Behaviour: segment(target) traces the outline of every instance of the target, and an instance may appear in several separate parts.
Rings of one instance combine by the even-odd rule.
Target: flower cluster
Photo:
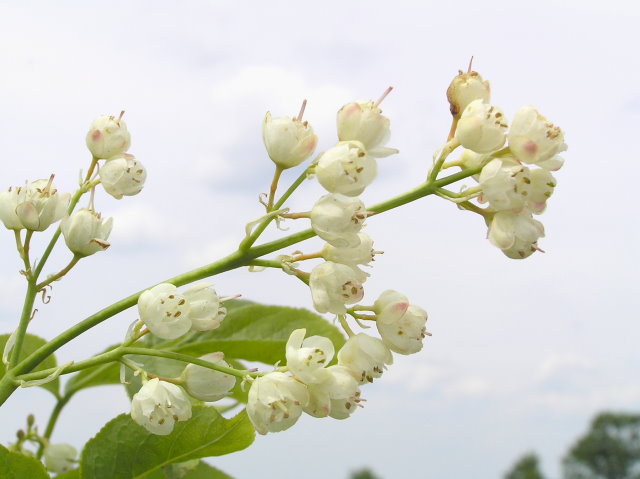
[[[293,425],[304,412],[312,416],[344,419],[353,414],[362,401],[360,387],[380,377],[388,365],[393,363],[392,351],[401,354],[411,354],[420,350],[425,336],[426,311],[411,305],[405,296],[390,290],[383,293],[372,306],[357,306],[364,296],[364,283],[369,275],[359,268],[373,262],[376,253],[372,239],[361,230],[368,214],[364,204],[358,197],[376,177],[378,159],[398,152],[385,146],[390,136],[390,120],[381,114],[379,103],[390,90],[378,101],[360,101],[347,104],[340,109],[337,116],[338,143],[319,155],[312,167],[319,182],[328,192],[316,202],[308,215],[314,232],[326,242],[321,251],[307,258],[323,258],[323,262],[315,266],[307,276],[314,307],[318,312],[336,314],[349,337],[337,353],[330,339],[322,336],[306,337],[306,329],[293,330],[286,346],[286,367],[255,379],[249,392],[247,407],[248,415],[259,434],[281,431]],[[347,314],[357,320],[375,321],[380,338],[363,333],[355,334],[347,324]],[[338,364],[331,364],[335,357]]]
[[[510,126],[502,110],[489,102],[489,87],[476,72],[458,74],[450,86],[449,97],[453,112],[459,110],[459,115],[454,115],[456,123],[455,140],[465,149],[456,164],[465,168],[482,167],[480,174],[476,176],[479,186],[478,202],[489,204],[484,213],[489,227],[487,239],[508,257],[516,259],[526,258],[539,249],[537,243],[538,239],[544,236],[544,226],[533,216],[543,213],[557,183],[551,172],[559,169],[564,162],[557,154],[567,149],[562,130],[543,117],[534,106],[524,106],[516,112]]]
[[[103,219],[100,213],[94,210],[94,195],[92,194],[88,207],[72,212],[75,202],[71,203],[71,193],[59,193],[53,182],[54,174],[48,180],[42,179],[17,187],[11,187],[6,191],[0,193],[0,219],[6,228],[19,232],[24,229],[30,232],[41,232],[60,220],[60,228],[67,246],[73,254],[79,258],[91,255],[110,247],[107,241],[112,228],[112,218]],[[132,196],[142,191],[146,177],[146,171],[134,157],[126,152],[130,144],[130,135],[121,114],[118,118],[111,116],[102,116],[94,120],[86,137],[86,143],[93,157],[89,173],[79,192],[84,193],[89,189],[93,190],[97,184],[101,184],[107,193],[119,200],[123,195]],[[98,170],[93,178],[91,175],[97,166]],[[101,167],[98,160],[107,160]]]

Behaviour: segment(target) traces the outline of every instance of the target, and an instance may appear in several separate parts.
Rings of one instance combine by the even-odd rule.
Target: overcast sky
[[[598,410],[636,410],[640,409],[638,293],[640,227],[635,199],[640,115],[639,4],[634,1],[499,2],[462,0],[443,7],[442,2],[303,2],[157,1],[0,2],[0,114],[1,189],[55,173],[58,189],[71,191],[89,160],[83,138],[94,116],[124,111],[132,138],[131,152],[148,168],[148,182],[141,195],[117,201],[100,193],[95,207],[115,220],[110,249],[81,262],[69,278],[55,286],[52,303],[40,306],[31,331],[47,338],[131,292],[230,253],[242,236],[244,224],[262,214],[256,196],[268,188],[272,167],[262,148],[260,124],[267,109],[275,116],[294,115],[304,97],[309,101],[305,116],[319,135],[319,151],[335,143],[335,111],[346,102],[377,97],[389,84],[395,88],[382,107],[392,122],[392,145],[401,154],[379,161],[379,177],[361,198],[369,205],[415,186],[425,175],[433,154],[447,136],[450,118],[444,92],[453,75],[474,55],[474,68],[492,84],[492,102],[504,109],[508,120],[521,105],[532,104],[564,130],[568,148],[565,167],[557,173],[558,187],[541,219],[548,235],[539,244],[546,252],[522,261],[509,260],[487,242],[483,220],[433,196],[368,221],[367,231],[385,254],[377,260],[364,290],[369,304],[385,289],[398,289],[430,313],[428,328],[433,334],[420,354],[399,358],[378,382],[363,389],[366,407],[344,422],[304,418],[290,431],[258,438],[249,450],[212,461],[234,477],[346,477],[349,470],[368,465],[385,479],[454,478],[495,479],[521,454],[532,449],[542,454],[544,471],[557,479],[559,459]],[[112,417],[129,408],[122,388],[106,387],[79,394],[63,413],[53,440],[81,445]],[[214,279],[218,291],[269,303],[311,307],[309,292],[291,277],[270,270],[256,275],[239,270]],[[15,326],[24,286],[10,231],[0,235],[0,329],[8,334]],[[28,413],[35,412],[42,429],[53,403],[50,393],[35,389],[18,391],[0,411],[0,441],[10,441]],[[82,359],[121,339],[135,315],[131,310],[114,318],[57,353],[59,363]],[[291,202],[294,210],[308,210],[323,190],[310,181]],[[63,250],[51,259],[51,272],[66,262]],[[314,252],[322,243],[313,239],[300,248]]]

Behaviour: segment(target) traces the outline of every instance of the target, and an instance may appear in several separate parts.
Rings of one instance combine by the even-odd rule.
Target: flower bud
[[[190,306],[189,311],[189,318],[192,324],[191,329],[197,331],[206,331],[218,328],[226,315],[226,308],[222,307],[218,296],[216,292],[209,283],[199,283],[189,287],[182,293],[183,297],[187,300]]]
[[[323,313],[344,314],[346,311],[345,304],[355,304],[362,299],[364,295],[364,290],[362,284],[366,279],[367,275],[358,269],[353,267],[342,264],[330,262],[325,262],[315,267],[314,267],[310,274],[309,283],[314,307],[318,312]]]
[[[311,156],[317,144],[317,138],[308,122],[286,117],[272,119],[271,115],[268,111],[263,121],[262,130],[263,142],[269,156],[274,163],[281,168],[285,169],[293,167],[298,165]]]
[[[374,180],[377,173],[377,167],[376,160],[368,155],[362,143],[358,141],[343,141],[328,150],[321,155],[315,168],[316,175],[321,185],[331,193],[337,193],[352,197],[361,194],[368,185]]]
[[[483,81],[482,77],[475,71],[471,71],[464,73],[460,72],[451,82],[447,90],[447,96],[450,106],[451,114],[455,117],[459,118],[462,113],[465,109],[472,101],[480,99],[484,102],[489,102],[490,96],[490,86],[488,81]]]
[[[60,227],[66,243],[69,249],[75,254],[81,256],[88,256],[100,251],[107,249],[110,245],[107,241],[112,228],[112,218],[103,221],[100,214],[90,209],[81,209],[68,216],[64,217],[61,222]]]
[[[347,368],[356,380],[361,384],[368,382],[373,382],[373,378],[380,378],[386,366],[385,365],[393,363],[393,358],[391,352],[387,346],[379,339],[369,336],[364,333],[361,333],[354,336],[350,337],[338,353],[338,364]]]
[[[76,463],[77,451],[73,446],[65,443],[58,444],[49,444],[44,447],[44,460],[47,470],[56,474],[61,474],[72,469]]]
[[[390,148],[384,148],[384,145],[388,140],[390,136],[390,120],[381,114],[382,110],[372,100],[349,103],[345,105],[338,111],[337,118],[337,127],[338,137],[340,141],[357,141],[362,143],[371,156],[380,157],[388,156],[397,152],[397,150]]]
[[[269,432],[277,432],[287,429],[295,424],[300,416],[303,409],[309,402],[309,394],[306,386],[293,378],[280,372],[272,372],[258,378],[253,382],[249,391],[246,410],[249,418],[258,433],[263,435]]]
[[[191,329],[192,323],[189,317],[190,308],[190,304],[182,295],[178,294],[174,285],[167,283],[162,283],[142,293],[138,300],[138,310],[140,318],[151,332],[162,339],[174,339],[184,334]]]
[[[320,336],[312,336],[305,339],[306,329],[297,329],[292,332],[286,344],[286,354],[287,366],[293,375],[306,384],[314,384],[322,382],[327,378],[325,368],[331,361],[335,353],[334,346],[330,339]]]
[[[130,145],[130,136],[125,123],[122,119],[122,112],[119,118],[112,116],[100,116],[94,120],[86,137],[86,143],[88,148],[94,157],[98,159],[108,159],[121,154],[127,151]]]
[[[218,371],[193,364],[189,364],[182,373],[183,385],[187,392],[193,397],[202,401],[209,402],[216,401],[225,397],[234,386],[236,382],[236,378],[231,375]],[[223,359],[225,354],[219,352],[203,355],[199,359],[205,360],[220,366],[230,367]]]
[[[517,159],[528,164],[537,164],[541,166],[557,154],[567,149],[561,129],[550,122],[532,106],[524,106],[517,111],[508,134],[508,147]],[[549,169],[556,169],[560,167],[554,164]]]
[[[344,264],[354,267],[358,265],[367,265],[374,260],[374,256],[381,252],[373,250],[373,240],[365,233],[361,232],[357,234],[360,241],[360,245],[353,247],[335,247],[328,243],[325,244],[321,252],[323,258],[327,261]]]
[[[107,193],[117,199],[120,199],[124,196],[132,196],[137,194],[143,189],[147,174],[146,170],[142,164],[136,160],[134,156],[129,154],[124,154],[110,159],[100,168],[99,175],[102,185]]]
[[[363,225],[367,215],[364,203],[357,198],[350,198],[340,194],[329,194],[320,198],[313,207],[310,214],[311,226],[318,236],[334,246],[339,247],[354,247],[359,245],[360,241],[358,234]]]
[[[463,147],[478,153],[488,153],[500,149],[504,144],[506,140],[507,123],[501,110],[494,106],[484,102],[480,99],[473,101],[465,108],[457,125],[455,136]]]
[[[153,434],[160,435],[167,435],[171,433],[176,422],[191,419],[191,403],[180,387],[168,382],[153,378],[145,383],[138,392],[133,396],[131,404],[131,416],[133,420]]]
[[[376,313],[376,326],[385,345],[394,352],[406,355],[416,353],[422,349],[426,331],[425,325],[427,320],[427,313],[421,307],[410,305],[406,296],[391,290],[387,290],[381,294],[374,304],[374,309]]]

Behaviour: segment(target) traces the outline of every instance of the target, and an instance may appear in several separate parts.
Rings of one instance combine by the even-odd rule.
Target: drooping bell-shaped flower
[[[297,118],[292,119],[287,117],[276,118],[272,118],[270,112],[266,112],[262,127],[262,132],[263,142],[270,158],[276,165],[283,169],[287,169],[298,165],[311,156],[317,144],[317,137],[314,133],[313,129],[307,122]]]
[[[197,331],[207,331],[215,329],[219,327],[221,322],[225,317],[227,312],[226,308],[222,306],[219,298],[216,292],[209,283],[198,283],[187,288],[181,295],[188,301],[190,306],[188,315],[191,322],[191,329]]]
[[[484,102],[480,98],[468,104],[458,122],[455,137],[463,147],[478,153],[487,153],[495,151],[499,149],[505,144],[508,125],[502,111],[497,107]]]
[[[75,255],[84,256],[88,256],[100,251],[107,249],[110,245],[107,241],[112,228],[113,219],[110,218],[103,220],[100,214],[93,209],[81,209],[62,219],[60,226],[63,235],[67,246]]]
[[[132,196],[140,193],[144,186],[147,175],[146,168],[132,155],[126,153],[108,160],[99,170],[99,176],[103,187],[107,193],[117,199],[121,199],[124,196]]]
[[[297,329],[292,332],[286,344],[286,353],[287,367],[293,375],[306,384],[316,384],[322,382],[326,379],[326,367],[333,358],[335,351],[334,346],[330,339],[322,336],[312,336],[305,339],[306,329]]]
[[[46,445],[43,452],[45,465],[47,470],[55,474],[61,474],[75,468],[77,455],[77,450],[72,445],[64,443],[52,444],[51,443]]]
[[[131,416],[133,420],[153,434],[160,435],[167,435],[171,433],[176,422],[191,419],[191,403],[181,388],[171,383],[154,378],[146,382],[137,393],[133,396],[131,404]]]
[[[557,154],[566,150],[567,146],[564,142],[564,135],[560,128],[551,123],[532,106],[524,106],[517,111],[513,119],[508,135],[508,147],[517,159],[525,163],[543,166]],[[546,169],[556,169],[560,166],[553,164]]]
[[[377,172],[376,160],[368,155],[362,143],[358,141],[343,141],[321,154],[315,169],[315,172],[319,182],[329,193],[337,193],[352,197],[361,194],[368,185],[375,179]]]
[[[363,298],[364,294],[363,284],[366,279],[367,275],[358,269],[347,265],[330,262],[324,262],[312,269],[309,280],[309,284],[312,296],[314,307],[318,312],[323,313],[343,314],[347,311],[345,305],[349,304],[353,304],[359,301]]]
[[[119,117],[109,116],[101,116],[95,119],[91,125],[89,131],[86,136],[86,144],[93,156],[98,159],[108,159],[126,152],[129,148],[131,139],[125,123],[122,119],[123,111]]]
[[[352,198],[339,194],[329,194],[321,197],[315,204],[310,212],[311,226],[317,235],[332,245],[338,247],[354,247],[360,244],[358,234],[364,224],[367,214],[364,203],[357,198]]]
[[[325,244],[321,251],[322,257],[327,261],[344,264],[354,267],[358,265],[367,265],[374,260],[374,256],[381,252],[373,250],[373,240],[366,233],[360,232],[358,236],[360,240],[360,245],[353,247],[335,247],[328,243]]]
[[[506,210],[518,210],[522,208],[529,199],[529,193],[531,182],[530,173],[529,169],[513,159],[509,158],[495,158],[484,166],[478,178],[479,185],[482,189],[481,202],[488,202],[495,209],[499,211]]]
[[[249,418],[258,433],[263,435],[269,432],[278,432],[293,426],[302,413],[303,409],[309,402],[309,394],[306,386],[295,379],[280,372],[272,372],[256,379],[252,384],[248,394],[248,400],[246,410]]]
[[[191,329],[192,323],[189,317],[190,305],[183,295],[177,293],[177,289],[174,285],[167,283],[162,283],[142,293],[138,300],[138,310],[140,318],[151,332],[162,339],[174,339],[181,336]]]
[[[529,256],[537,250],[537,241],[540,237],[544,237],[544,228],[541,222],[534,220],[531,213],[527,208],[519,212],[505,211],[500,211],[495,214],[489,226],[488,238],[491,243],[502,250],[505,255],[514,259],[523,259]]]
[[[304,412],[312,416],[320,418],[329,416],[338,419],[345,419],[355,412],[361,401],[359,384],[353,376],[350,370],[343,366],[336,365],[326,368],[327,376],[326,380],[318,384],[307,385],[310,397],[308,405],[304,408]]]
[[[364,333],[360,333],[349,338],[338,353],[338,364],[347,368],[356,380],[361,384],[368,382],[373,382],[373,379],[381,377],[386,366],[393,363],[393,358],[390,350],[381,340],[368,335]]]
[[[193,397],[202,401],[209,402],[217,401],[225,397],[234,386],[236,382],[235,376],[211,369],[207,368],[192,363],[187,365],[181,376],[185,390]],[[231,367],[224,360],[224,355],[221,351],[200,356],[199,359],[205,360],[220,366]]]
[[[376,314],[376,326],[385,345],[394,352],[406,355],[416,353],[422,349],[426,331],[425,325],[427,320],[427,313],[422,308],[410,304],[406,296],[392,290],[387,290],[381,294],[374,304],[374,310]]]

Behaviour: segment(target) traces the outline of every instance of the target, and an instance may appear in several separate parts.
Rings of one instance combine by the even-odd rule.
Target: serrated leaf
[[[165,468],[165,478],[168,479],[233,479],[232,477],[212,466],[202,461],[198,461],[197,465],[192,469],[188,471],[180,471],[180,465],[176,464],[169,466]]]
[[[103,385],[120,384],[120,364],[116,361],[80,371],[69,379],[64,387],[65,394],[74,393],[82,389]],[[119,345],[112,345],[102,352],[106,352],[111,350]]]
[[[25,358],[39,348],[44,345],[47,341],[37,336],[27,333],[24,338],[22,349],[19,357],[19,361]],[[57,363],[54,355],[50,355],[31,371],[33,372],[56,367]],[[39,386],[49,391],[57,397],[58,397],[59,385],[59,379],[57,378],[47,383]],[[6,334],[0,336],[0,352],[4,350],[5,345],[10,335]],[[0,377],[4,376],[6,369],[5,365],[0,361]]]
[[[49,479],[49,475],[40,461],[32,457],[29,457],[19,453],[13,452],[0,445],[0,478],[7,479]]]
[[[80,470],[82,479],[152,479],[165,477],[161,469],[170,464],[199,458],[222,455],[244,449],[253,442],[255,434],[254,429],[247,417],[245,411],[230,419],[223,418],[213,407],[194,406],[191,420],[176,424],[172,433],[166,436],[153,435],[133,421],[129,415],[123,414],[108,422],[99,433],[87,443],[82,453]]]
[[[331,339],[337,351],[346,342],[340,330],[318,315],[306,309],[263,305],[246,301],[229,309],[227,316],[219,328],[192,336],[188,342],[172,345],[171,350],[196,356],[218,351],[223,352],[227,357],[271,364],[285,361],[285,346],[292,330],[306,328],[307,336],[320,335]],[[159,346],[165,349],[166,344]]]

